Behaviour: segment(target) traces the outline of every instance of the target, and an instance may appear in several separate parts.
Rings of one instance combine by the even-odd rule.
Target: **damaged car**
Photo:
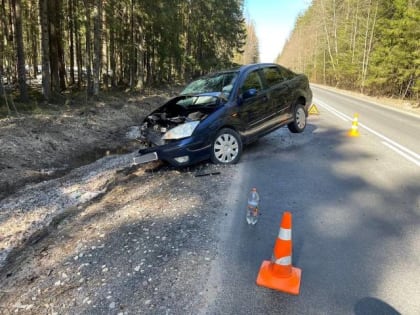
[[[141,140],[144,145],[135,159],[135,163],[143,163],[159,159],[175,166],[186,166],[210,159],[213,163],[224,164],[232,164],[238,162],[241,156],[244,146],[281,127],[287,126],[292,133],[298,133],[303,132],[306,126],[308,109],[312,101],[312,93],[309,86],[308,78],[302,74],[297,74],[277,64],[253,64],[243,66],[236,69],[218,72],[200,78],[190,83],[178,96],[171,99],[162,106],[147,116],[140,126]]]

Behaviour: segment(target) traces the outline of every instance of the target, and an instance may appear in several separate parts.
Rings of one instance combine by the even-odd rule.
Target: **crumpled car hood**
[[[187,122],[204,120],[210,114],[225,104],[227,100],[221,92],[212,92],[208,93],[202,93],[191,95],[181,95],[173,98],[156,110],[149,114],[140,126],[141,135],[140,140],[147,146],[154,146],[163,145],[168,142],[162,139],[162,137],[167,131]]]

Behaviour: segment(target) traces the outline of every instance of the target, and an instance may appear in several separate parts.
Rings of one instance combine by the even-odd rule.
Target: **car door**
[[[256,127],[264,121],[267,115],[269,104],[269,99],[265,89],[260,75],[259,70],[255,70],[248,73],[242,84],[239,89],[240,99],[241,97],[242,101],[238,109],[238,113],[241,119],[244,124],[243,126],[245,130],[250,130]]]
[[[297,100],[296,96],[296,92],[299,88],[299,86],[295,84],[301,80],[296,80],[294,79],[298,76],[296,74],[289,70],[283,67],[279,66],[278,67],[282,76],[283,84],[287,85],[287,92],[284,98],[284,102],[281,108],[281,113],[287,115],[288,117],[292,117],[293,115],[293,110],[295,103]]]
[[[278,66],[271,66],[263,68],[263,70],[265,81],[268,87],[267,93],[269,93],[270,99],[272,116],[284,116],[284,120],[288,118],[286,114],[290,105],[291,99],[290,87],[288,83],[288,79]]]

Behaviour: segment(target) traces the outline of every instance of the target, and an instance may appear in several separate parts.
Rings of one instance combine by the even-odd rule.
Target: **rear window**
[[[267,82],[268,86],[271,87],[285,80],[277,67],[270,67],[268,68],[264,68],[263,71],[265,77]]]
[[[289,80],[293,78],[294,76],[295,78],[295,73],[294,73],[291,71],[285,68],[281,67],[280,66],[281,76],[282,76],[284,80]]]

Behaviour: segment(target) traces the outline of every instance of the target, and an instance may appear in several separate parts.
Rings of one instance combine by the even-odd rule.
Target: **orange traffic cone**
[[[257,285],[262,286],[292,294],[297,295],[299,294],[301,275],[301,269],[292,266],[292,216],[290,212],[285,212],[281,222],[279,234],[276,240],[271,261],[263,261],[256,281]]]
[[[352,126],[348,133],[348,136],[353,137],[357,137],[361,134],[359,134],[358,125],[358,113],[354,114],[354,117],[352,122]]]

